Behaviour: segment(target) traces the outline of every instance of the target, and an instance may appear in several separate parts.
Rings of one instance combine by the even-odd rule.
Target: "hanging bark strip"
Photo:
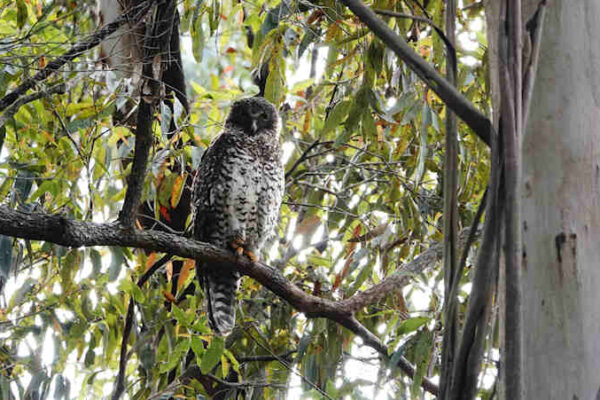
[[[171,32],[175,15],[175,3],[171,0],[162,0],[157,6],[152,24],[147,28],[144,43],[144,53],[140,99],[138,108],[133,165],[127,181],[128,185],[123,206],[119,214],[119,221],[126,227],[132,227],[141,197],[149,156],[149,151],[152,144],[152,126],[154,117],[155,105],[160,97],[161,79],[163,67],[162,54],[163,49],[167,49],[171,38]]]
[[[505,337],[505,345],[503,358],[506,399],[522,400],[522,370],[521,261],[522,248],[521,229],[521,194],[520,190],[521,172],[522,102],[523,97],[522,82],[522,59],[521,4],[520,0],[506,0],[501,10],[501,17],[499,45],[499,68],[501,87],[501,120],[504,127],[502,137],[504,149],[505,185],[504,197],[506,210],[505,215],[505,313],[504,317]]]
[[[156,0],[148,0],[133,8],[116,20],[99,29],[87,38],[71,47],[67,52],[48,63],[43,69],[30,78],[26,80],[14,90],[0,99],[0,111],[4,110],[30,89],[56,72],[65,64],[71,61],[80,55],[100,44],[106,38],[118,30],[123,25],[131,21],[140,21],[147,13]]]

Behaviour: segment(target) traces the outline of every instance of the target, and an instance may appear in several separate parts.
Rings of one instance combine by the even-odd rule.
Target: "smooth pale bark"
[[[596,0],[551,0],[548,4],[536,83],[523,145],[523,280],[524,382],[526,399],[598,399],[600,395],[600,43],[600,2]]]

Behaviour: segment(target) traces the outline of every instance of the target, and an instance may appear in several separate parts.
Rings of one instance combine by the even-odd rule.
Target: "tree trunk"
[[[523,146],[523,287],[524,373],[525,399],[598,399],[600,395],[600,119],[600,24],[600,3],[596,0],[552,0],[548,4],[537,76]]]

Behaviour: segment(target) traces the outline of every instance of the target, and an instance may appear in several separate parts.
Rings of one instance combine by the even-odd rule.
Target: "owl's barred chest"
[[[211,192],[211,201],[213,210],[225,216],[218,225],[217,230],[220,238],[236,235],[241,235],[254,249],[259,250],[266,238],[272,231],[276,223],[283,190],[283,172],[279,158],[266,159],[256,154],[256,150],[238,146],[230,148],[223,155],[225,159],[221,169],[219,183]]]

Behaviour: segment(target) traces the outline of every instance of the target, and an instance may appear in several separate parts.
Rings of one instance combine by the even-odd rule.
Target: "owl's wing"
[[[228,140],[227,135],[222,134],[214,140],[202,156],[199,166],[197,169],[193,187],[194,201],[193,207],[194,211],[194,238],[201,241],[208,241],[211,232],[215,224],[218,210],[215,210],[215,206],[211,201],[211,190],[218,184],[223,164],[226,161],[224,156]]]
[[[226,164],[230,162],[226,149],[233,145],[230,135],[222,134],[211,145],[203,155],[195,178],[194,191],[194,237],[198,240],[216,244],[220,238],[221,243],[227,239],[219,236],[218,224],[225,216],[226,211],[223,204],[216,200],[219,196],[217,191],[222,190],[223,173],[226,169]],[[225,335],[233,328],[235,321],[235,294],[239,279],[239,273],[235,270],[226,268],[227,266],[210,265],[196,260],[197,275],[206,297],[207,311],[211,328],[218,334]]]

